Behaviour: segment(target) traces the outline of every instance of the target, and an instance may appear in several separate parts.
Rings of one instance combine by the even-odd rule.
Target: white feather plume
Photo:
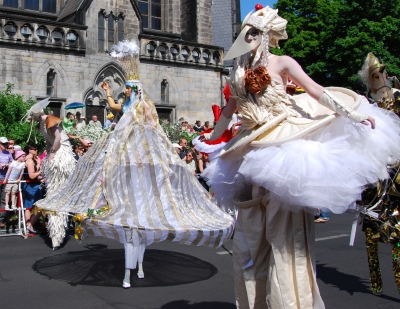
[[[137,57],[139,54],[140,49],[138,45],[137,45],[135,41],[126,40],[118,42],[118,44],[113,45],[113,49],[111,53],[110,52],[111,57],[121,60],[129,58]]]
[[[51,98],[47,98],[43,100],[42,100],[31,107],[30,110],[31,113],[39,113],[46,108],[49,103],[50,103],[49,100]]]

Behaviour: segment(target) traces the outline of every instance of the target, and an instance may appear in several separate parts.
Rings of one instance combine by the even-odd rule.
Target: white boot
[[[123,285],[121,286],[126,289],[131,287],[130,282],[130,269],[125,269],[125,276],[123,280]]]
[[[139,279],[145,278],[144,277],[143,266],[142,266],[143,264],[142,263],[138,263],[138,271],[137,275]]]

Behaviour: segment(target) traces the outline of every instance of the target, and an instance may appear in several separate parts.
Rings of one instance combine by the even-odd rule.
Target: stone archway
[[[92,86],[87,89],[84,93],[83,98],[83,102],[86,106],[86,117],[90,119],[92,115],[96,114],[101,122],[104,124],[106,113],[109,108],[107,102],[107,98],[105,92],[101,87],[102,82],[105,80],[110,86],[111,94],[114,100],[118,101],[124,97],[125,89],[125,79],[123,70],[117,63],[113,62],[109,62],[98,69],[93,78],[93,82]]]
[[[51,59],[41,65],[36,72],[31,75],[35,77],[31,80],[38,80],[37,86],[39,91],[39,96],[46,96],[47,74],[50,70],[54,70],[57,74],[57,90],[56,97],[63,98],[67,96],[71,92],[71,88],[69,79],[67,74],[63,67],[55,60]]]

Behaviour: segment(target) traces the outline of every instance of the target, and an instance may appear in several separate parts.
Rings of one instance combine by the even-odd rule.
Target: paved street
[[[102,238],[90,237],[80,243],[71,238],[64,247],[57,251],[51,250],[45,237],[39,235],[25,240],[19,237],[0,237],[0,286],[2,307],[7,309],[22,308],[32,309],[41,308],[73,308],[122,309],[127,308],[152,309],[234,309],[233,283],[230,254],[222,248],[217,249],[187,246],[166,242],[149,246],[146,252],[144,265],[145,279],[137,280],[133,274],[132,288],[128,290],[121,289],[124,267],[124,253],[122,245],[114,241]],[[369,290],[368,269],[363,233],[358,231],[355,247],[348,246],[352,216],[333,216],[330,222],[316,225],[318,282],[327,309],[343,308],[384,309],[398,309],[400,305],[400,295],[397,291],[391,269],[390,246],[384,244],[380,248],[380,254],[384,286],[384,294],[380,296],[373,295]],[[231,240],[225,247],[230,251],[232,244]]]

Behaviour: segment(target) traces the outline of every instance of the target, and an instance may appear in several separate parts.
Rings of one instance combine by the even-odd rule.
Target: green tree
[[[279,15],[288,20],[287,32],[289,37],[288,41],[281,41],[281,50],[272,52],[290,55],[298,61],[309,75],[317,82],[326,86],[331,85],[347,87],[360,91],[362,87],[357,74],[361,67],[368,52],[372,52],[382,59],[388,66],[389,75],[400,75],[400,66],[398,36],[400,21],[397,17],[400,12],[400,0],[291,0],[279,0],[274,7],[279,9]]]
[[[22,95],[12,93],[13,85],[8,83],[5,90],[0,92],[0,136],[4,136],[10,139],[14,139],[19,146],[25,147],[31,128],[31,124],[26,122],[21,123],[22,120],[31,106],[36,102],[30,99],[24,102]],[[32,132],[29,143],[36,144],[35,139],[35,134],[38,142],[37,145],[40,151],[45,148],[45,142],[43,137],[35,131],[35,128],[32,128]]]

